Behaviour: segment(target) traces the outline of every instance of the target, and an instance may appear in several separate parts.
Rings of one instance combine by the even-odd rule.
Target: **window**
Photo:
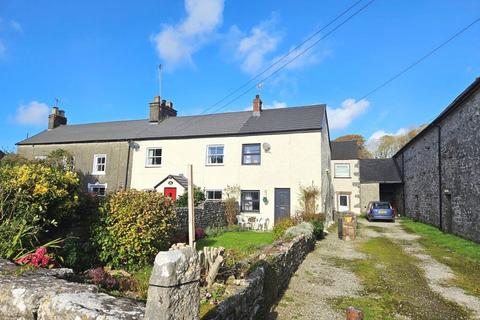
[[[206,190],[206,200],[217,200],[217,201],[222,199],[222,190]]]
[[[89,193],[94,194],[92,195],[104,197],[106,194],[107,184],[98,184],[100,183],[90,184],[89,182],[88,187],[88,189]]]
[[[334,167],[334,174],[335,178],[349,178],[350,176],[350,166],[347,162],[346,164],[335,164]]]
[[[260,202],[259,200],[260,196],[260,191],[256,190],[258,191],[241,191],[241,211],[244,212],[259,212]]]
[[[207,146],[207,165],[222,165],[224,160],[224,145],[211,145]]]
[[[160,148],[147,148],[147,153],[146,166],[150,167],[159,166],[161,165],[162,161],[162,149]]]
[[[106,171],[106,155],[104,154],[95,154],[94,157],[93,170],[93,174],[102,175],[104,175]]]
[[[260,144],[243,144],[242,147],[242,164],[245,165],[259,165],[261,161],[261,157]]]

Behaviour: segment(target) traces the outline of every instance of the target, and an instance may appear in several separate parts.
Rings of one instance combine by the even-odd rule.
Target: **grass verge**
[[[274,236],[272,232],[239,231],[238,231],[232,232],[226,232],[216,237],[209,237],[201,239],[197,243],[197,250],[202,250],[203,247],[210,246],[217,247],[221,246],[227,249],[234,249],[246,255],[252,253],[262,247],[269,244],[273,243],[274,239]]]
[[[456,277],[452,279],[450,284],[464,289],[468,293],[480,298],[480,244],[459,237],[451,234],[444,233],[435,227],[408,219],[401,220],[402,227],[408,232],[420,235],[419,241],[425,249],[428,254],[438,261],[450,267],[454,273]]]
[[[444,299],[430,289],[423,272],[417,265],[417,259],[405,253],[399,245],[384,237],[378,237],[359,244],[359,251],[369,255],[367,259],[354,261],[343,260],[344,267],[351,268],[360,279],[366,292],[360,297],[345,297],[333,300],[339,308],[344,309],[349,306],[354,306],[361,309],[365,314],[365,319],[398,319],[397,315],[403,315],[413,320],[420,319],[424,320],[449,319],[469,319],[469,313],[458,305]],[[341,262],[337,259],[336,264]]]

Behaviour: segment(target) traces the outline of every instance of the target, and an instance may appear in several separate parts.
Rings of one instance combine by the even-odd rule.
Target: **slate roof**
[[[331,160],[348,160],[359,159],[359,149],[358,144],[353,139],[349,141],[331,141]]]
[[[168,176],[154,186],[154,189],[158,188],[162,183],[169,179],[173,179],[177,181],[182,187],[187,188],[188,186],[188,180],[185,176],[181,175],[168,175]]]
[[[320,130],[322,125],[325,112],[325,105],[315,105],[311,106],[293,107],[278,109],[271,109],[263,110],[260,116],[254,117],[252,111],[222,113],[205,115],[176,117],[171,117],[159,123],[150,123],[147,119],[141,120],[120,121],[60,126],[52,130],[46,130],[25,140],[17,143],[17,145],[47,144],[85,142],[137,140],[160,139],[168,139],[209,136],[245,135],[251,134],[287,132]]]
[[[360,165],[360,183],[402,183],[401,178],[395,163],[393,159],[363,159],[359,161]]]

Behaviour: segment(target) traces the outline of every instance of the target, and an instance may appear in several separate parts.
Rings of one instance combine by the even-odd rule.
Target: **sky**
[[[480,16],[480,0],[435,0],[413,1],[376,0],[335,30],[341,19],[309,40],[299,50],[294,48],[359,0],[289,1],[168,0],[120,1],[0,0],[0,149],[14,151],[16,142],[46,129],[49,110],[59,98],[59,107],[65,110],[69,124],[147,118],[148,104],[159,92],[158,65],[162,63],[162,98],[173,101],[179,115],[249,110],[255,94],[260,94],[265,108],[280,108],[327,103],[331,137],[354,133],[372,139],[388,134],[395,134],[431,121],[480,74],[480,23],[476,24],[430,57],[381,89],[362,100],[364,95],[418,59]],[[260,73],[273,63],[273,68],[228,99],[216,105],[218,101]],[[284,68],[272,74],[274,70],[310,46],[314,46]],[[346,19],[369,2],[363,0],[342,18]],[[251,86],[251,90],[231,103],[226,104]],[[290,58],[278,60],[288,52]]]

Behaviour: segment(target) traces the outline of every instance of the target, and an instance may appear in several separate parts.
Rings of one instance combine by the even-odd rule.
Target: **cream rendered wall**
[[[360,183],[359,164],[359,160],[331,160],[331,170],[333,179],[333,185],[335,197],[334,198],[334,207],[338,212],[338,194],[342,193],[345,194],[350,194],[350,211],[359,214],[361,213],[360,192]],[[344,164],[347,163],[350,165],[350,178],[335,178],[335,172],[334,168],[335,164]]]
[[[245,217],[252,216],[269,218],[271,229],[274,219],[274,188],[290,188],[291,215],[295,214],[298,207],[299,184],[321,186],[321,132],[310,132],[308,133],[294,133],[246,136],[222,137],[136,141],[139,145],[139,149],[133,152],[132,167],[132,178],[131,187],[139,190],[152,188],[169,174],[186,174],[187,163],[193,164],[194,178],[194,184],[204,189],[223,189],[228,185],[239,185],[242,190],[260,190],[260,213],[244,213]],[[267,153],[261,147],[261,165],[241,165],[242,144],[249,143],[269,143],[271,148]],[[206,165],[206,157],[207,145],[224,144],[224,165]],[[146,151],[150,147],[162,147],[162,167],[145,167]],[[268,203],[262,201],[262,197],[267,197]]]

